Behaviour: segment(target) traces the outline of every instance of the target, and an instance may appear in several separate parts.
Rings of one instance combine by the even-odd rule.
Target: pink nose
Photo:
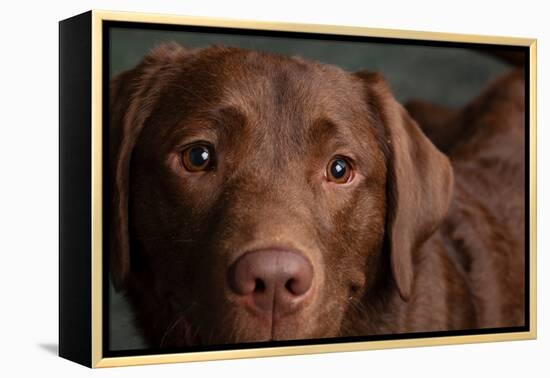
[[[270,313],[275,317],[280,317],[300,309],[303,305],[308,293],[311,291],[313,278],[313,269],[309,260],[297,253],[281,250],[261,250],[244,254],[232,265],[229,271],[229,281],[230,287],[234,293],[246,298],[244,302],[255,310],[264,313]]]

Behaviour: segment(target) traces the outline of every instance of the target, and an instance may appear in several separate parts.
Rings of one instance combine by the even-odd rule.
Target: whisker
[[[160,343],[160,347],[163,347],[165,341],[167,336],[171,333],[180,322],[185,318],[185,314],[183,314],[177,318],[166,330],[164,333]]]
[[[169,325],[165,331],[161,339],[160,346],[161,347],[163,346],[167,338],[170,334],[170,333],[174,331],[181,321],[184,320],[187,313],[193,306],[197,304],[197,302],[191,302],[187,307],[186,309],[182,311],[176,319],[171,323]],[[192,326],[193,325],[188,325],[188,327]]]

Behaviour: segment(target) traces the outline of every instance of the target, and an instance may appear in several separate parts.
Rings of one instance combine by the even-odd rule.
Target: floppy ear
[[[180,46],[175,44],[166,44],[156,48],[144,58],[139,65],[114,77],[110,82],[109,103],[109,162],[110,176],[109,187],[110,251],[110,270],[113,283],[117,290],[123,288],[130,271],[130,249],[128,215],[129,172],[132,153],[144,125],[151,113],[162,88],[161,84],[167,81],[169,73],[166,68],[186,51]]]
[[[405,300],[409,300],[414,279],[413,258],[416,249],[436,230],[448,211],[453,191],[453,172],[448,158],[438,150],[422,132],[417,124],[394,98],[385,82],[379,75],[366,72],[356,73],[364,82],[367,89],[367,98],[375,119],[382,123],[386,132],[386,139],[389,148],[387,186],[387,210],[386,231],[388,238],[392,273],[401,297]]]

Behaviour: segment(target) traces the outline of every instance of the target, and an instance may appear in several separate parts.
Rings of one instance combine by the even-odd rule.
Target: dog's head
[[[333,66],[240,49],[216,47],[190,51],[176,45],[163,45],[152,52],[135,68],[117,76],[110,83],[110,271],[115,287],[126,289],[150,343],[165,346],[329,337],[352,334],[359,318],[368,319],[369,302],[396,288],[404,301],[408,299],[413,287],[413,252],[432,233],[446,213],[452,189],[452,172],[448,160],[431,144],[391,94],[381,77],[366,72],[351,74]]]

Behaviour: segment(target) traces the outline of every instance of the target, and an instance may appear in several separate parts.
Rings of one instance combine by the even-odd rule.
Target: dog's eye
[[[212,157],[211,149],[207,146],[203,145],[194,145],[184,150],[182,158],[185,169],[191,172],[196,172],[205,170],[211,167]]]
[[[329,163],[326,172],[326,176],[328,180],[340,184],[344,184],[350,182],[353,177],[351,164],[344,158],[338,157],[332,159]]]

